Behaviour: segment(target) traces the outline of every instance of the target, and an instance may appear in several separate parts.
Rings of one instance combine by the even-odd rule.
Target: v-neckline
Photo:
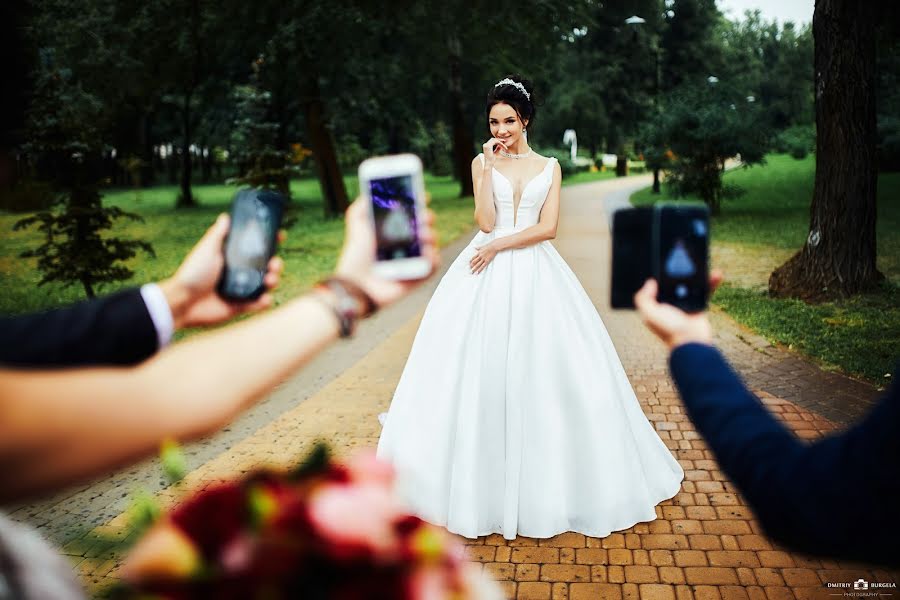
[[[548,158],[544,166],[536,175],[529,179],[521,189],[518,200],[513,195],[513,217],[514,221],[513,226],[515,227],[517,223],[517,214],[521,199],[528,187],[532,183],[545,172],[547,168],[554,158]],[[514,193],[515,189],[512,185],[512,181],[495,166],[491,168],[500,175],[509,185]]]

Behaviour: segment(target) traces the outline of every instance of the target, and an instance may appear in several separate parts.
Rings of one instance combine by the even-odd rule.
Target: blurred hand
[[[470,269],[473,274],[478,274],[482,272],[494,258],[498,252],[498,250],[493,242],[491,242],[483,246],[474,248],[476,251],[473,257],[470,261]]]
[[[433,228],[434,216],[433,211],[427,210],[420,227],[419,234],[423,255],[430,263],[431,267],[427,276],[421,279],[404,281],[392,280],[377,276],[373,272],[376,250],[376,241],[375,234],[365,202],[358,198],[348,209],[345,216],[346,226],[344,244],[335,274],[348,279],[360,286],[369,294],[379,307],[391,304],[405,296],[433,274],[439,262],[439,255],[436,249],[436,235]]]
[[[647,327],[665,343],[670,351],[679,346],[688,343],[712,344],[712,330],[706,312],[689,314],[669,304],[659,303],[657,299],[658,285],[654,279],[649,279],[635,295],[634,300],[637,309]],[[716,270],[710,274],[710,295],[716,289],[723,279],[722,273]]]
[[[224,264],[223,245],[230,226],[229,216],[222,213],[186,257],[174,275],[159,284],[168,302],[177,328],[219,324],[239,314],[264,309],[272,305],[272,295],[267,292],[254,301],[246,302],[232,302],[222,299],[216,292],[216,286],[220,278]],[[277,287],[284,264],[280,257],[273,257],[269,262],[264,284],[269,291]],[[279,232],[279,242],[284,240],[284,232]]]

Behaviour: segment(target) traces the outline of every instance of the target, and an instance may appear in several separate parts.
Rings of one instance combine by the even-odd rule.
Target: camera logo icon
[[[853,585],[855,590],[868,590],[869,586],[868,582],[861,578],[856,580]]]

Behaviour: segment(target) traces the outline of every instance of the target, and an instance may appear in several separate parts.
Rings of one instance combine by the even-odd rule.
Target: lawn
[[[162,186],[141,190],[109,190],[104,193],[104,202],[141,215],[143,222],[119,221],[113,231],[116,236],[151,241],[156,254],[155,258],[141,254],[130,261],[129,266],[136,273],[130,281],[101,287],[99,293],[107,293],[123,287],[161,279],[172,273],[188,250],[220,212],[227,211],[236,188],[226,185],[196,185],[193,189],[200,205],[197,209],[177,210],[173,209],[179,189],[175,186]],[[311,177],[291,182],[293,201],[299,210],[297,222],[288,230],[288,236],[279,253],[286,261],[285,273],[275,300],[291,298],[331,272],[334,267],[343,237],[343,219],[324,219],[318,181]],[[14,223],[26,215],[0,212],[0,314],[12,314],[47,309],[82,299],[85,294],[80,286],[64,287],[56,282],[39,286],[40,275],[35,268],[35,260],[18,258],[21,251],[38,245],[41,239],[35,230],[12,232]],[[451,178],[426,175],[426,186],[431,196],[431,208],[435,211],[440,244],[445,245],[474,228],[472,198],[459,198],[459,184]],[[611,177],[609,173],[578,173],[565,180],[563,184],[578,183]],[[349,194],[354,197],[358,190],[357,178],[353,176],[344,178]]]
[[[725,284],[712,300],[738,321],[752,328],[772,341],[788,346],[820,361],[825,366],[884,385],[900,358],[900,174],[892,173],[879,176],[877,229],[878,267],[887,279],[879,290],[847,300],[811,306],[801,302],[770,298],[764,291]],[[766,165],[731,171],[725,175],[725,185],[740,188],[741,194],[724,201],[720,216],[713,218],[712,229],[713,253],[719,245],[738,249],[749,261],[765,255],[787,255],[802,247],[808,232],[809,205],[812,195],[815,167],[814,156],[798,161],[786,155],[769,155]],[[651,204],[656,201],[673,201],[665,195],[655,197],[648,188],[632,196],[633,204]]]

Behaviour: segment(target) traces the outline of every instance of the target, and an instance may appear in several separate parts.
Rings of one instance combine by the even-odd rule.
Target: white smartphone
[[[425,209],[425,194],[422,161],[412,153],[369,158],[361,163],[359,169],[359,182],[361,195],[368,205],[376,237],[376,255],[375,272],[382,277],[401,280],[416,279],[427,276],[430,271],[429,261],[424,255],[422,243],[419,235],[421,219]]]

